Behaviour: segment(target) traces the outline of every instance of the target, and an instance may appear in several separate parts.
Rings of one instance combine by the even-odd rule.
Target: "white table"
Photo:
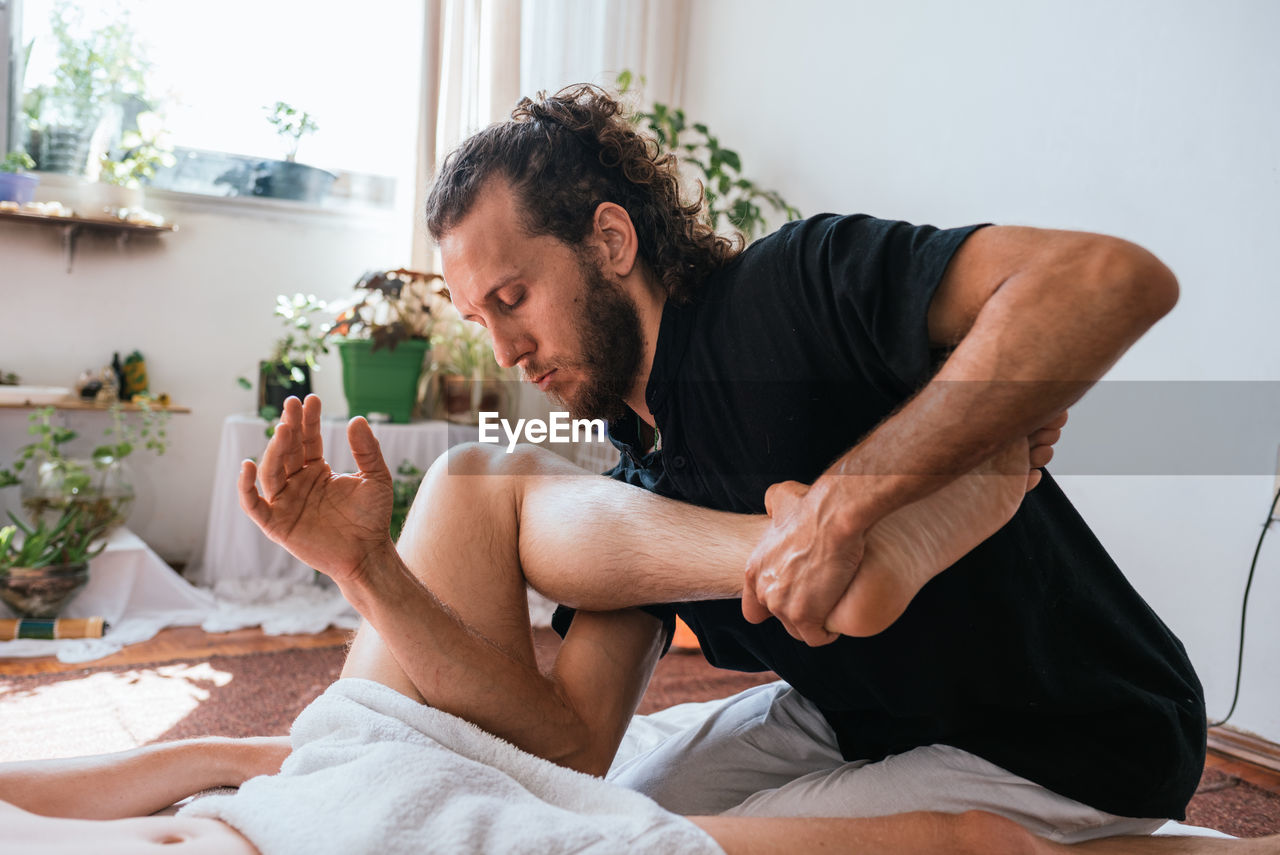
[[[217,461],[205,543],[187,574],[201,585],[212,588],[220,595],[250,601],[272,601],[301,586],[313,583],[315,572],[269,540],[240,509],[236,484],[241,461],[247,458],[259,459],[266,448],[265,421],[255,415],[232,415],[224,421]],[[379,423],[372,426],[392,473],[406,459],[424,471],[452,445],[477,439],[477,427],[441,421],[430,421],[405,424]],[[325,457],[336,472],[352,472],[357,470],[346,440],[346,420],[326,420],[321,420]]]
[[[122,646],[147,640],[167,626],[201,625],[216,609],[215,599],[209,592],[195,588],[175,572],[134,533],[121,526],[108,537],[105,551],[90,560],[89,582],[62,610],[60,617],[75,618],[103,616],[110,626],[102,639],[26,640],[0,642],[0,658],[48,656],[53,655],[66,662],[88,661],[117,652]],[[6,605],[0,602],[0,617],[15,617]]]

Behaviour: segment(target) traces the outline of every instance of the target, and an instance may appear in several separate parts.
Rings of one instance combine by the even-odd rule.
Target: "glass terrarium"
[[[79,525],[86,528],[102,526],[107,533],[124,523],[132,507],[135,496],[131,473],[125,461],[108,455],[91,458],[46,459],[28,467],[21,488],[22,504],[33,520],[58,516],[69,507],[77,507],[81,512]]]

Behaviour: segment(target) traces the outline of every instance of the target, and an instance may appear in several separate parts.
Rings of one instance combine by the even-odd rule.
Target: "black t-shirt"
[[[937,742],[965,749],[1061,794],[1121,816],[1181,818],[1203,768],[1206,730],[1202,690],[1181,644],[1129,584],[1047,472],[1010,523],[924,587],[893,626],[872,638],[844,638],[814,649],[790,637],[775,618],[756,626],[743,619],[738,599],[675,605],[674,609],[697,634],[708,661],[720,667],[749,671],[771,669],[819,706],[833,727],[845,758],[874,760]],[[930,350],[926,325],[927,307],[951,257],[974,228],[944,230],[864,217],[823,215],[786,226],[749,247],[738,259],[708,280],[691,306],[665,306],[646,399],[661,434],[661,451],[641,450],[633,417],[610,426],[611,437],[624,454],[611,476],[678,500],[734,512],[762,513],[764,491],[777,480],[811,481],[928,381],[941,355]]]

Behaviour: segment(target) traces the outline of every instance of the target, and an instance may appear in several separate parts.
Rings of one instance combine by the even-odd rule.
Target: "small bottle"
[[[131,400],[127,394],[127,387],[125,374],[123,365],[118,352],[114,352],[111,367],[114,373],[115,385],[118,399],[124,401]]]

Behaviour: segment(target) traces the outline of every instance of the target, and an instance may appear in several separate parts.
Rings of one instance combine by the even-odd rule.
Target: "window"
[[[420,81],[422,7],[412,0],[364,0],[359,4],[329,0],[302,4],[289,0],[224,0],[214,5],[160,0],[8,0],[13,3],[15,102],[9,113],[16,132],[10,146],[26,148],[43,170],[97,175],[103,154],[119,161],[138,136],[124,137],[129,130],[173,146],[173,164],[161,166],[151,182],[154,186],[213,195],[269,195],[304,198],[283,193],[286,157],[297,147],[291,175],[303,175],[308,184],[327,184],[325,205],[346,197],[388,207],[412,203]],[[297,111],[281,117],[284,134],[268,121],[278,101]]]

